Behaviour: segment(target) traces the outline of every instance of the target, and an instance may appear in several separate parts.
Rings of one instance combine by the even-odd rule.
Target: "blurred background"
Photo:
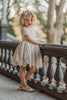
[[[12,41],[20,41],[22,40],[21,35],[19,21],[19,17],[21,13],[25,10],[29,10],[34,12],[35,13],[37,17],[37,21],[35,27],[36,32],[39,40],[42,40],[48,43],[61,44],[67,45],[67,0],[0,0],[0,23],[1,27],[0,27],[1,29],[3,25],[6,24],[8,25],[7,30],[7,40]]]

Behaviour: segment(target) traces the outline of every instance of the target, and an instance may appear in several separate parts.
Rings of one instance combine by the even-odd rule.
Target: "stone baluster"
[[[30,69],[29,64],[27,64],[26,69],[26,71],[29,71]]]
[[[39,70],[37,67],[35,74],[34,72],[34,83],[38,83],[40,81]]]
[[[9,61],[8,59],[9,63],[8,61],[9,67],[9,72],[12,72],[13,70],[11,63],[12,55],[12,50],[13,49],[9,48],[9,59],[8,57]]]
[[[36,78],[37,72],[37,68],[36,71],[30,76],[29,81],[37,79]],[[36,83],[35,80],[34,82]]]
[[[0,68],[1,66],[1,47],[0,49]]]
[[[17,76],[17,69],[14,65],[13,68],[13,74],[15,75],[16,74]],[[12,57],[15,51],[15,48],[12,49],[13,51]]]
[[[54,80],[54,72],[52,64],[52,57],[53,56],[49,55],[49,63],[48,61],[49,65],[47,71],[47,76],[49,80],[49,88],[52,89],[53,89],[54,85],[53,78]]]
[[[34,73],[34,79],[36,79],[37,72],[37,68],[36,71]]]
[[[5,68],[4,59],[5,58],[4,47],[2,50],[2,68],[4,69]]]
[[[3,49],[5,50],[4,53],[5,56],[4,57],[5,67],[5,71],[9,69],[8,64],[7,66],[8,57],[6,56],[8,56],[7,52],[7,48]]]
[[[67,94],[67,56],[66,59],[66,70],[64,76],[64,81],[66,85],[65,93],[66,92]]]
[[[1,69],[3,69],[3,48],[1,48]]]
[[[43,67],[41,68],[39,68],[39,73],[41,81],[41,85],[45,86],[46,82],[45,78],[46,76],[46,71],[45,58],[44,57],[46,56],[42,55],[42,63]]]
[[[20,75],[19,66],[17,64],[17,76],[20,77]]]
[[[57,91],[61,93],[62,93],[61,81],[63,80],[63,74],[60,64],[60,58],[62,57],[58,56],[57,59],[57,66],[55,74],[55,79],[57,82]]]
[[[13,72],[13,66],[11,65],[12,53],[12,48],[10,51],[10,65],[9,63],[10,68],[9,72]]]

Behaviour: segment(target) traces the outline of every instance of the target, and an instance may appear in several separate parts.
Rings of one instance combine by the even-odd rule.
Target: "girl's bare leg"
[[[20,77],[21,83],[20,84],[25,87],[27,86],[24,73],[25,69],[25,67],[21,66],[20,67]]]
[[[30,72],[27,72],[25,76],[26,81],[27,83],[27,81],[32,74],[36,71],[36,70],[37,69],[32,66],[29,71]]]

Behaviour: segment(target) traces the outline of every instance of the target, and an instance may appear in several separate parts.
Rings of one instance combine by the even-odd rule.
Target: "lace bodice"
[[[36,32],[34,28],[32,27],[33,28],[29,27],[31,28],[22,27],[21,30],[21,34],[23,42],[25,40],[27,40],[24,35],[30,34],[29,35],[31,38],[36,40],[37,38]]]

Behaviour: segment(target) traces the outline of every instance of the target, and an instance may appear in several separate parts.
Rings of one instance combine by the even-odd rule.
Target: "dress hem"
[[[27,64],[23,65],[17,64],[10,64],[15,67],[17,66],[21,66],[26,67],[27,65]],[[31,65],[29,66],[31,69],[32,66],[36,68],[43,68],[39,66],[40,67],[36,67],[33,65],[28,64]]]

